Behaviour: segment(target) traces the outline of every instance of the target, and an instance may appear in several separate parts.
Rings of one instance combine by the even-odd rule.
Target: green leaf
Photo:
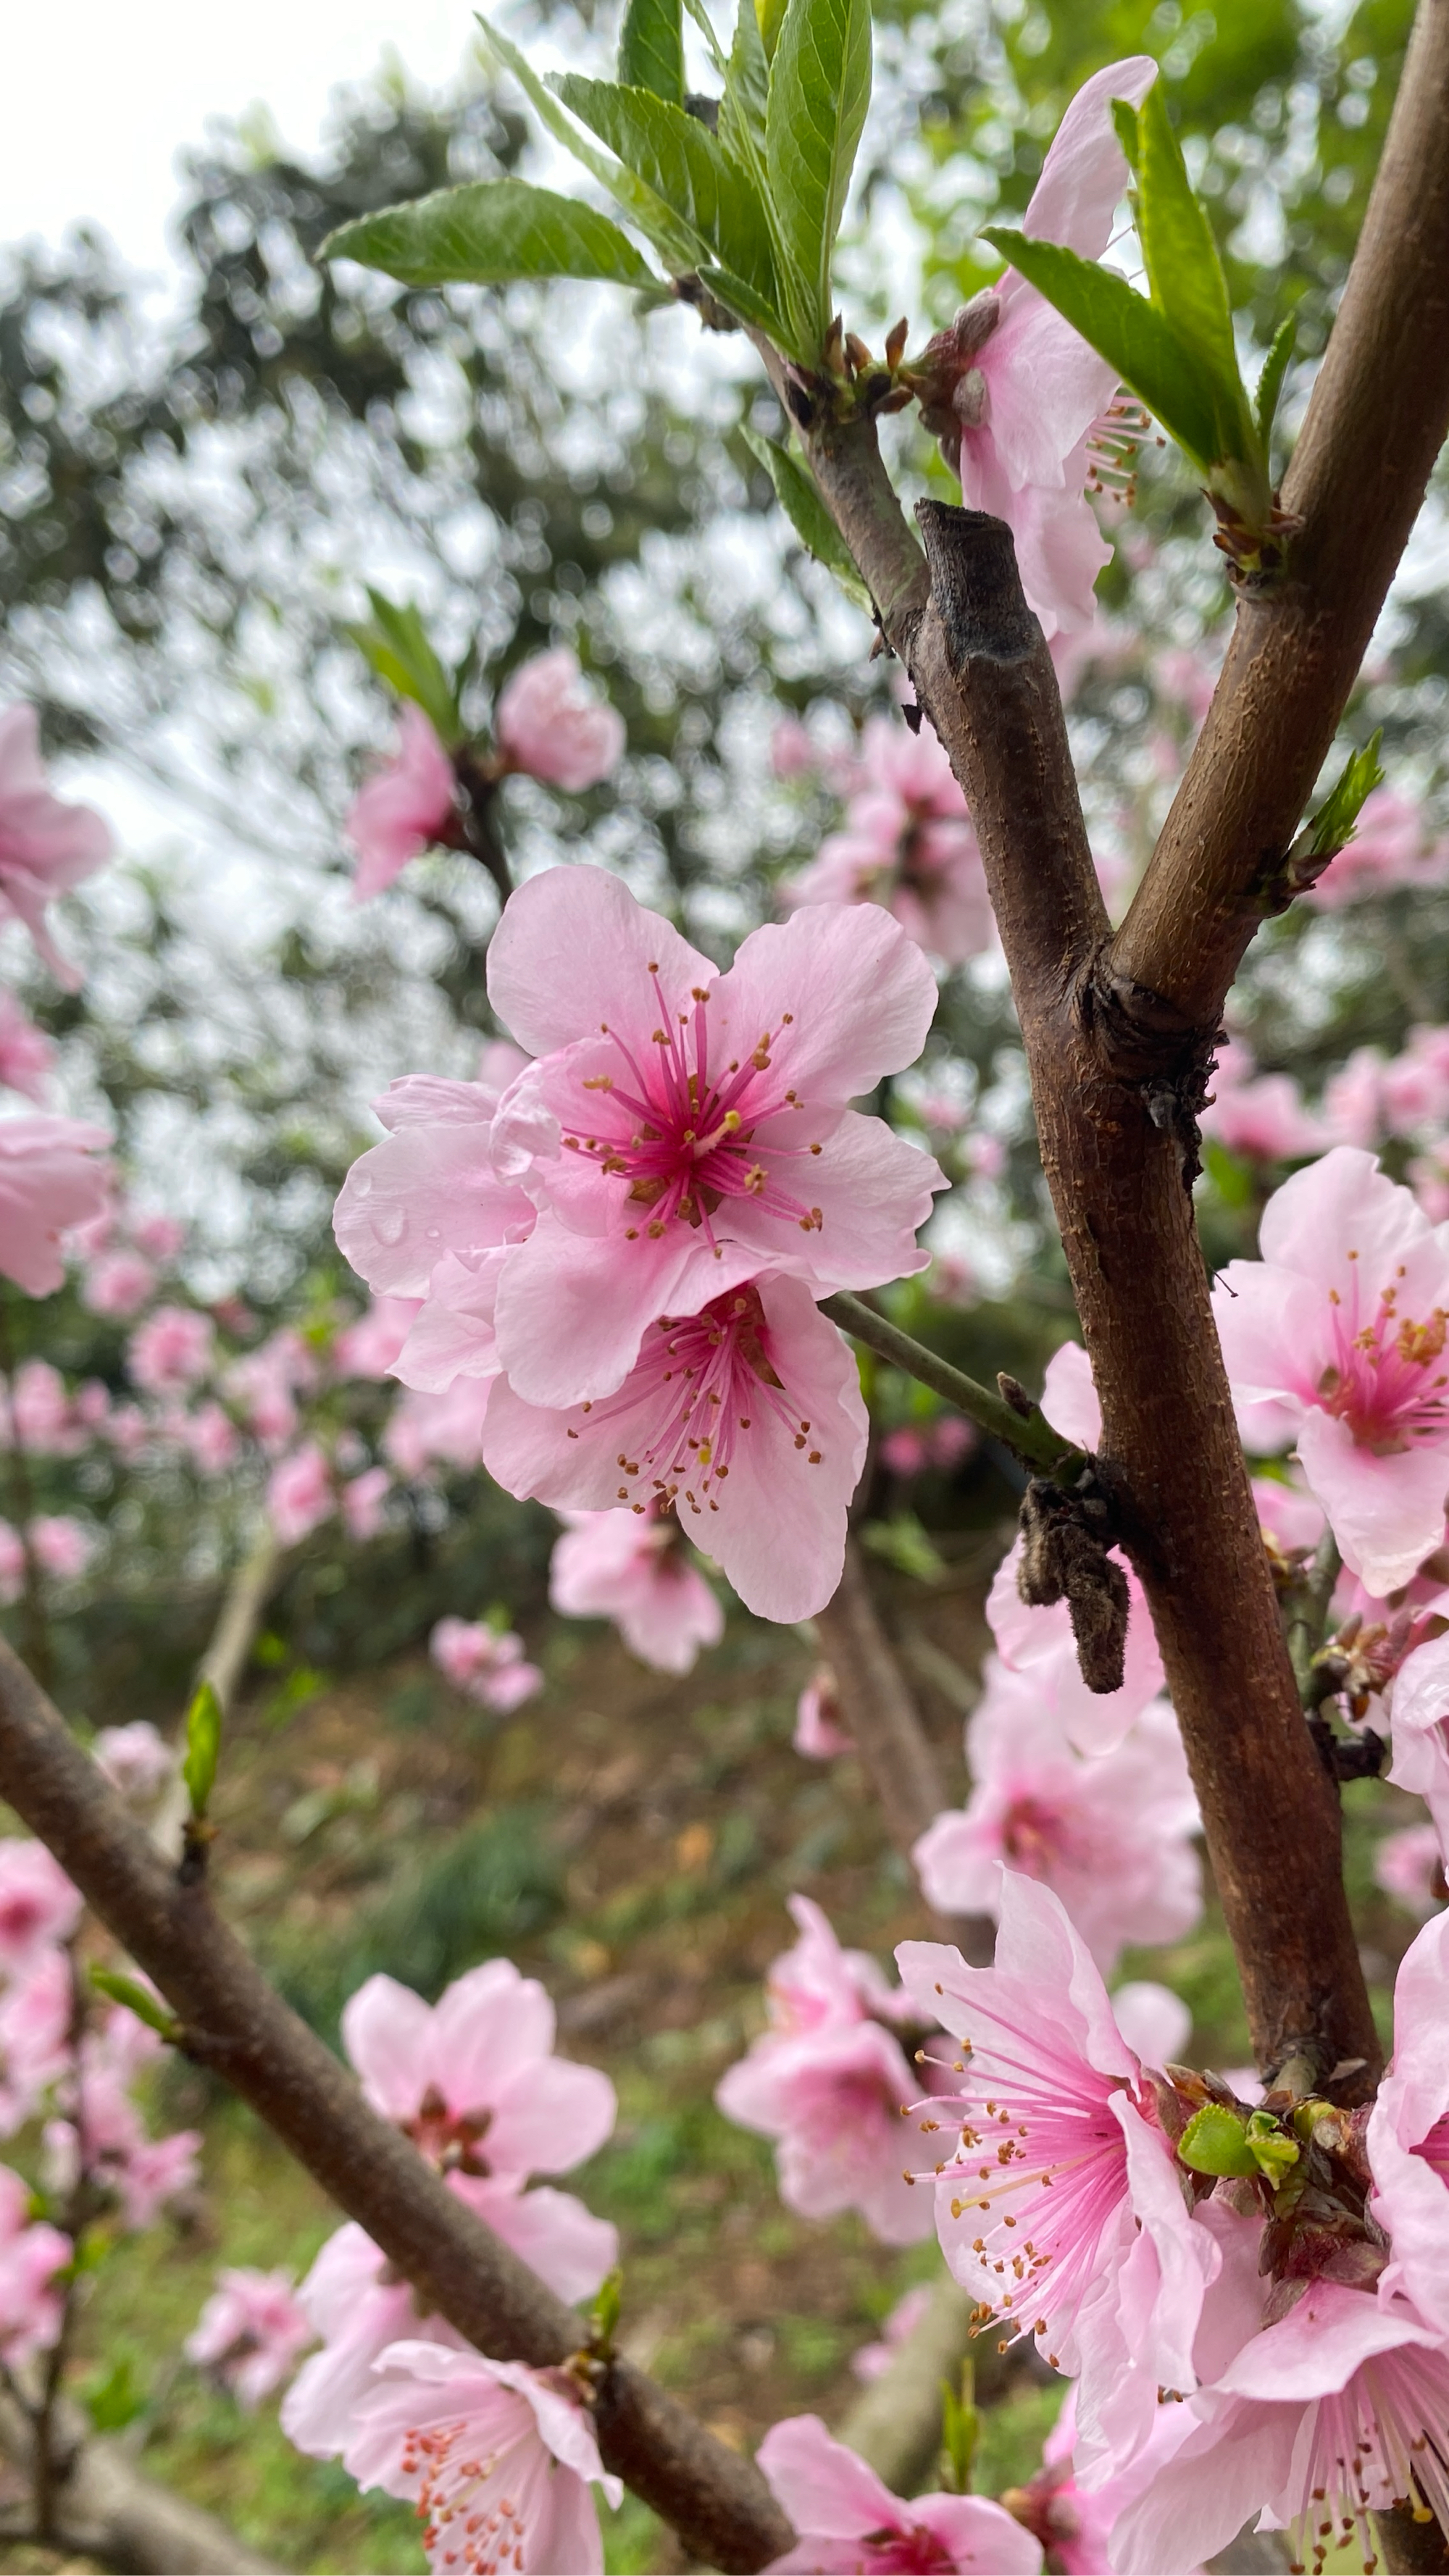
[[[1119,275],[1057,244],[1037,240],[1003,227],[989,227],[983,234],[1109,364],[1151,411],[1205,475],[1217,460],[1219,394],[1195,353],[1183,345],[1164,316]]]
[[[118,2433],[144,2413],[148,2402],[146,2392],[137,2378],[130,2356],[123,2356],[102,2376],[93,2378],[81,2387],[82,2400],[93,2427],[98,2433]]]
[[[567,108],[607,144],[626,168],[690,229],[703,261],[713,260],[751,287],[758,302],[773,315],[778,294],[765,209],[746,175],[723,152],[713,134],[697,119],[646,91],[564,74],[550,83]]]
[[[1136,222],[1153,303],[1180,342],[1194,354],[1214,392],[1217,426],[1212,458],[1252,459],[1256,435],[1241,382],[1227,284],[1211,226],[1193,191],[1167,109],[1164,82],[1158,78],[1137,113]]]
[[[1208,2102],[1193,2116],[1177,2145],[1178,2159],[1195,2172],[1220,2177],[1255,2178],[1261,2168],[1249,2144],[1245,2118],[1224,2104]]]
[[[175,2043],[180,2026],[175,2016],[146,1988],[126,1974],[92,1965],[89,1973],[92,1986],[108,2000],[129,2010],[134,2016],[169,2042]]]
[[[217,1772],[223,1714],[216,1691],[208,1679],[198,1687],[188,1709],[186,1723],[186,1751],[181,1774],[189,1795],[192,1818],[201,1819],[206,1815]]]
[[[1385,774],[1378,758],[1383,735],[1380,727],[1364,750],[1352,753],[1331,792],[1305,828],[1308,858],[1325,862],[1343,849],[1354,837],[1360,812],[1369,794],[1383,782]]]
[[[684,95],[684,67],[681,0],[628,0],[619,41],[617,67],[619,83],[647,90],[660,99],[682,106]]]
[[[940,2381],[942,2404],[942,2444],[949,2491],[962,2496],[971,2494],[975,2459],[981,2430],[980,2413],[974,2401],[974,2365],[969,2357],[962,2361],[960,2389],[947,2380]]]
[[[747,172],[768,210],[769,196],[766,173],[766,128],[769,82],[769,68],[753,0],[738,0],[736,23],[720,109],[718,134],[721,148],[731,160]]]
[[[446,749],[454,751],[462,739],[462,726],[454,685],[434,650],[416,605],[397,605],[369,586],[367,594],[373,621],[347,630],[377,676],[401,696],[419,704]]]
[[[767,62],[774,58],[785,14],[786,0],[752,0],[756,22]]]
[[[587,169],[653,242],[675,274],[687,273],[696,266],[698,244],[655,193],[603,152],[596,150],[510,38],[479,14],[477,18],[486,54],[515,78],[549,132]]]
[[[518,279],[568,277],[637,285],[658,282],[637,249],[608,217],[581,203],[510,177],[441,190],[415,201],[389,208],[338,229],[323,244],[324,257],[347,257],[416,286],[462,283],[499,284]]]
[[[750,452],[769,475],[778,498],[806,550],[834,575],[853,603],[873,616],[874,609],[870,594],[809,472],[788,452],[744,424],[741,431]]]
[[[771,63],[766,123],[766,153],[769,190],[790,272],[783,281],[792,319],[804,335],[812,360],[820,354],[831,319],[830,264],[871,91],[870,0],[788,0]],[[766,52],[770,52],[768,32],[761,22]]]
[[[1290,315],[1279,328],[1270,347],[1259,379],[1254,408],[1257,431],[1266,464],[1268,459],[1272,432],[1283,385],[1296,343],[1297,315]]]
[[[1247,2123],[1246,2143],[1259,2168],[1276,2190],[1286,2175],[1299,2161],[1301,2150],[1298,2144],[1286,2134],[1272,2114],[1261,2110],[1252,2112]]]
[[[614,2340],[622,2305],[623,2271],[617,2266],[606,2275],[589,2311],[590,2348],[601,2357],[612,2357]]]
[[[902,1574],[922,1583],[937,1583],[945,1577],[948,1568],[916,1513],[901,1510],[890,1519],[866,1523],[860,1531],[863,1544]]]

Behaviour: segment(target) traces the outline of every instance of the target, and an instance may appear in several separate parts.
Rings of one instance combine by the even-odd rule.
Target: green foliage
[[[174,2044],[178,2037],[180,2026],[175,2016],[150,1990],[128,1975],[92,1964],[89,1973],[92,1986],[110,2001],[125,2008],[164,2039]]]
[[[675,217],[661,194],[605,153],[597,150],[562,107],[550,88],[533,70],[525,54],[501,31],[480,15],[478,20],[485,51],[517,81],[547,129],[602,185],[658,249],[675,275],[689,273],[695,266],[699,242],[686,223]]]
[[[1354,838],[1359,814],[1369,794],[1382,783],[1385,775],[1379,756],[1384,732],[1381,726],[1364,748],[1351,754],[1327,799],[1306,825],[1307,855],[1315,861],[1328,861]]]
[[[338,229],[323,245],[323,257],[349,258],[418,287],[458,281],[498,285],[516,279],[568,277],[637,285],[657,284],[654,273],[615,223],[588,206],[512,178],[476,182],[388,209]]]
[[[185,1733],[186,1750],[182,1766],[182,1778],[190,1799],[191,1816],[198,1821],[206,1817],[218,1766],[222,1724],[222,1710],[216,1691],[208,1679],[199,1685],[187,1710]]]
[[[745,423],[741,433],[753,456],[768,474],[777,497],[806,550],[831,573],[854,605],[873,615],[873,602],[807,466],[790,451],[767,439]]]
[[[1203,461],[1252,457],[1254,432],[1240,378],[1227,284],[1212,228],[1189,182],[1180,145],[1169,118],[1164,86],[1159,77],[1138,109],[1116,101],[1113,113],[1135,182],[1134,212],[1153,305],[1167,317],[1177,338],[1194,353],[1215,396],[1219,414],[1213,451]]]
[[[348,632],[377,676],[403,697],[419,705],[446,749],[455,750],[463,735],[456,688],[435,651],[418,608],[412,603],[397,605],[369,585],[367,594],[372,613],[371,621],[353,626]],[[437,197],[423,201],[417,212],[444,201]],[[372,264],[387,267],[387,261],[380,258]],[[355,232],[368,230],[366,226],[346,228]],[[345,237],[341,233],[332,237],[335,243]]]
[[[1064,247],[998,227],[987,227],[984,235],[1108,362],[1162,423],[1203,473],[1207,471],[1217,446],[1219,405],[1215,386],[1195,353],[1182,343],[1169,321],[1119,274]]]
[[[573,114],[605,142],[639,183],[691,232],[700,276],[720,298],[778,339],[782,330],[768,222],[754,185],[700,120],[647,92],[565,74],[550,83]]]
[[[681,0],[627,0],[619,41],[617,70],[620,85],[648,90],[661,99],[681,107],[685,95]]]
[[[104,2373],[81,2387],[81,2398],[94,2429],[99,2433],[121,2432],[147,2410],[147,2396],[131,2355],[125,2353]]]
[[[1223,2103],[1207,2102],[1189,2122],[1176,2148],[1180,2160],[1193,2171],[1217,2177],[1253,2178],[1260,2169],[1248,2141],[1246,2118]]]
[[[788,0],[771,62],[766,122],[766,160],[770,193],[784,259],[783,287],[786,306],[796,334],[813,360],[818,359],[831,319],[830,263],[871,92],[870,0]]]
[[[941,2384],[942,2410],[942,2452],[948,2490],[958,2495],[971,2494],[974,2465],[980,2437],[981,2417],[974,2401],[974,2367],[969,2358],[962,2363],[959,2387],[944,2379]]]
[[[1296,315],[1289,315],[1280,326],[1275,335],[1261,371],[1254,401],[1254,420],[1265,463],[1270,457],[1272,434],[1285,377],[1295,349],[1298,328]]]

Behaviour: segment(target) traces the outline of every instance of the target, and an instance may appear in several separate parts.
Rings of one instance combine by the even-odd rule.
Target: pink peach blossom
[[[211,1316],[192,1308],[164,1305],[157,1307],[132,1336],[127,1349],[127,1366],[134,1383],[146,1392],[156,1394],[183,1393],[211,1371],[216,1331]]]
[[[392,1372],[418,1311],[419,1299],[384,1296],[372,1298],[366,1313],[339,1332],[333,1345],[333,1364],[339,1376],[382,1381]]]
[[[0,713],[0,912],[23,922],[36,948],[64,990],[75,991],[81,976],[57,950],[45,917],[47,905],[104,865],[112,853],[112,833],[103,818],[90,807],[65,803],[49,790],[39,747],[38,721],[34,709],[20,704]]]
[[[853,1740],[842,1724],[835,1674],[827,1664],[819,1665],[799,1697],[792,1743],[796,1752],[811,1760],[827,1760],[854,1750]]]
[[[507,1378],[495,1382],[484,1430],[484,1463],[506,1491],[560,1508],[598,1509],[625,1502],[641,1514],[656,1503],[673,1509],[725,1573],[747,1608],[764,1618],[791,1622],[814,1614],[835,1593],[843,1568],[847,1506],[864,1462],[868,1428],[855,1359],[800,1279],[764,1275],[710,1301],[698,1315],[659,1319],[619,1393],[554,1412],[524,1401]]]
[[[198,1473],[209,1478],[222,1474],[235,1463],[241,1448],[241,1437],[230,1415],[215,1400],[209,1400],[189,1413],[179,1414],[174,1425],[175,1435],[189,1456]]]
[[[183,1248],[186,1240],[186,1228],[180,1221],[159,1212],[138,1214],[131,1219],[130,1230],[137,1248],[149,1258],[160,1263],[172,1262]]]
[[[907,2291],[896,2303],[883,2321],[880,2338],[859,2347],[851,2357],[851,2369],[856,2378],[869,2384],[883,2374],[929,2310],[932,2297],[931,2284],[923,2283]]]
[[[64,1949],[50,1946],[33,1955],[29,1964],[11,1973],[0,1996],[0,2135],[10,2136],[35,2117],[50,2086],[57,2081],[70,2062],[70,2033],[74,2002],[70,1958]]]
[[[285,1327],[269,1337],[261,1347],[230,1364],[221,1382],[223,1392],[237,1407],[247,1428],[269,1454],[276,1454],[292,1439],[298,1427],[297,1393],[309,1392],[318,1374],[315,1357],[296,1331]]]
[[[340,1502],[344,1524],[350,1537],[358,1543],[364,1543],[379,1535],[385,1525],[387,1498],[392,1489],[392,1478],[388,1468],[379,1465],[366,1470],[344,1482],[340,1489]]]
[[[421,1478],[434,1463],[463,1470],[478,1467],[482,1462],[484,1425],[492,1384],[491,1379],[462,1376],[444,1393],[430,1394],[407,1390],[392,1412],[382,1440],[384,1452],[401,1477]]]
[[[66,1231],[103,1211],[110,1191],[110,1169],[94,1157],[111,1142],[104,1128],[62,1117],[38,1114],[0,1119],[0,1271],[32,1296],[47,1295],[60,1286],[65,1275],[59,1240]],[[3,798],[3,769],[0,765],[0,794]],[[3,862],[0,858],[0,887],[4,882]],[[3,806],[0,802],[0,827],[3,831]]]
[[[874,2234],[888,2245],[916,2242],[931,2232],[931,2200],[903,2178],[903,2113],[918,2089],[897,2040],[877,2022],[863,2019],[852,2024],[828,2023],[795,2037],[768,2035],[722,2077],[714,2097],[728,2118],[775,2140],[779,2191],[787,2208],[820,2220],[856,2209]]]
[[[151,1263],[136,1251],[124,1248],[103,1254],[88,1266],[81,1289],[81,1302],[92,1312],[108,1318],[127,1320],[141,1309],[157,1285],[157,1274]]]
[[[842,830],[827,837],[813,862],[779,888],[788,907],[827,903],[884,905],[921,947],[951,966],[995,946],[995,926],[978,844],[961,791],[940,741],[926,725],[914,738],[903,725],[876,716],[865,727],[860,766],[864,783],[849,800]]]
[[[555,2011],[544,1988],[503,1959],[493,1959],[451,1983],[435,2007],[389,1977],[375,1974],[350,1998],[341,2018],[344,2044],[372,2107],[403,2128],[425,2154],[445,2169],[486,2179],[565,2171],[594,2152],[612,2130],[615,2113],[614,2087],[600,2070],[554,2057]]]
[[[36,1518],[28,1526],[29,1541],[36,1562],[43,1572],[58,1581],[70,1581],[82,1574],[95,1556],[99,1542],[96,1535],[73,1517],[62,1515],[48,1515]]]
[[[0,1606],[9,1606],[19,1599],[25,1588],[27,1569],[25,1543],[10,1523],[0,1520]]]
[[[793,2037],[829,2026],[850,2026],[868,2017],[892,2022],[911,2018],[910,1998],[891,1983],[869,1952],[843,1949],[824,1911],[810,1898],[795,1893],[788,1900],[788,1910],[801,1936],[793,1947],[774,1961],[767,1975],[766,1994],[772,2037]]]
[[[81,2041],[76,2079],[60,2086],[63,2113],[47,2123],[43,2132],[43,2162],[48,2188],[62,2193],[73,2189],[83,2168],[97,2187],[113,2196],[125,2228],[139,2233],[151,2226],[167,2203],[195,2185],[201,2133],[183,2130],[152,2139],[130,2094],[140,2072],[160,2055],[164,2044],[158,2034],[123,2007],[117,2007]]]
[[[54,1060],[54,1044],[29,1018],[11,993],[0,991],[0,1084],[16,1091],[38,1103],[43,1102]]]
[[[655,1509],[640,1516],[622,1510],[562,1514],[569,1525],[555,1545],[550,1566],[550,1601],[566,1617],[611,1617],[632,1654],[656,1669],[679,1674],[692,1670],[700,1649],[718,1643],[725,1625],[720,1601],[686,1553],[677,1521]]]
[[[1113,2017],[1124,2039],[1142,2063],[1158,2068],[1181,2061],[1191,2035],[1193,2015],[1179,1996],[1171,1989],[1152,1980],[1130,1980],[1114,1988],[1110,1997]]]
[[[1413,1825],[1382,1837],[1375,1850],[1374,1875],[1377,1884],[1422,1921],[1446,1902],[1444,1863],[1440,1834],[1432,1823]]]
[[[928,427],[941,432],[943,447],[960,474],[963,503],[1005,518],[1012,527],[1026,595],[1047,633],[1090,626],[1094,611],[1093,584],[1109,557],[1084,494],[1090,468],[1089,439],[1115,399],[1117,376],[1019,274],[1009,270],[928,347],[924,361]],[[1154,61],[1141,55],[1108,66],[1086,81],[1067,108],[1021,225],[1029,236],[1063,243],[1087,259],[1099,259],[1108,246],[1115,209],[1127,186],[1127,171],[1110,112],[1117,97],[1139,104],[1158,72]]]
[[[76,1421],[74,1408],[63,1378],[47,1361],[32,1359],[23,1362],[14,1377],[9,1422],[18,1446],[34,1455],[67,1456],[76,1455],[85,1444],[84,1432]]]
[[[991,2498],[925,2493],[904,2501],[894,2495],[857,2454],[831,2438],[820,2418],[806,2415],[775,2424],[759,2447],[756,2460],[798,2536],[790,2551],[770,2563],[773,2576],[1035,2576],[1044,2564],[1039,2542]]]
[[[298,1544],[337,1509],[337,1500],[327,1459],[315,1442],[308,1442],[274,1467],[268,1482],[266,1497],[267,1512],[281,1546],[288,1547]]]
[[[1053,1711],[1069,1744],[1077,1753],[1109,1754],[1124,1740],[1135,1721],[1164,1688],[1163,1668],[1146,1601],[1134,1570],[1127,1566],[1129,1613],[1122,1688],[1114,1693],[1091,1692],[1083,1681],[1067,1603],[1037,1608],[1022,1601],[1018,1586],[1023,1544],[1017,1538],[994,1578],[987,1602],[987,1615],[997,1646],[1000,1667],[1031,1680],[1039,1687],[1042,1706]]]
[[[1366,2145],[1374,2182],[1372,2213],[1391,2238],[1391,2261],[1378,2286],[1381,2299],[1401,2295],[1439,2338],[1449,2338],[1449,1913],[1440,1913],[1423,1926],[1400,1965],[1395,1990],[1393,2056],[1370,2113]]]
[[[1119,2467],[1150,2438],[1159,2386],[1194,2387],[1192,2351],[1205,2292],[1221,2265],[1216,2239],[1189,2215],[1174,2150],[1158,2125],[1153,2094],[1114,2019],[1102,1981],[1059,1901],[1044,1885],[1006,1873],[994,1968],[972,1969],[943,1944],[905,1943],[896,1951],[904,1985],[921,2012],[957,2033],[957,2050],[940,2058],[948,2083],[922,2119],[928,2169],[935,2172],[937,2228],[950,2270],[1014,2334],[1033,2333],[1056,2367],[1085,2372],[1084,2395],[1109,2407]]]
[[[1263,1210],[1259,1262],[1234,1261],[1218,1276],[1213,1305],[1244,1439],[1267,1449],[1294,1437],[1307,1483],[1329,1519],[1346,1565],[1378,1596],[1401,1587],[1443,1536],[1449,1476],[1449,1369],[1443,1355],[1449,1320],[1449,1252],[1406,1189],[1391,1182],[1364,1151],[1339,1146],[1280,1187]]]
[[[845,1104],[918,1054],[935,1008],[936,986],[923,954],[878,907],[816,908],[750,933],[724,975],[601,869],[547,869],[512,895],[488,951],[489,998],[516,1038],[541,1059],[508,1095],[499,1130],[540,1111],[557,1122],[564,1149],[546,1160],[536,1151],[528,1185],[545,1204],[536,1229],[503,1260],[495,1305],[498,1356],[514,1392],[530,1405],[562,1406],[610,1395],[623,1384],[656,1317],[690,1315],[766,1267],[807,1279],[815,1294],[894,1279],[926,1265],[914,1237],[944,1179],[931,1158]],[[466,1251],[456,1207],[449,1212],[447,1249]]]
[[[80,1894],[44,1845],[31,1839],[0,1838],[0,1972],[12,1978],[27,1975],[45,1951],[68,1940],[79,1922],[82,1905]]]
[[[1365,801],[1354,836],[1304,898],[1322,909],[1336,909],[1402,886],[1442,884],[1449,869],[1449,842],[1430,843],[1421,811],[1391,787],[1378,786]]]
[[[1449,2458],[1444,2444],[1449,2415],[1449,2357],[1406,2308],[1331,2281],[1314,2281],[1285,2318],[1248,2339],[1218,2378],[1189,2401],[1189,2428],[1176,2453],[1118,2520],[1111,2535],[1111,2564],[1120,2576],[1169,2576],[1221,2551],[1254,2514],[1269,2528],[1291,2528],[1300,2564],[1323,2538],[1359,2542],[1367,2559],[1376,2556],[1369,2514],[1411,2497],[1415,2480],[1432,2510],[1449,2524]]]
[[[430,1638],[430,1654],[456,1689],[496,1713],[510,1713],[543,1688],[544,1676],[540,1668],[527,1661],[522,1639],[514,1632],[500,1633],[486,1622],[466,1622],[450,1615],[436,1623]]]
[[[197,2324],[182,2346],[188,2358],[218,2379],[250,2412],[290,2374],[298,2357],[313,2338],[312,2323],[298,2300],[292,2274],[284,2269],[265,2272],[249,2267],[228,2267],[217,2273],[217,2287],[203,2306]]]
[[[490,1377],[497,1366],[493,1327],[498,1265],[490,1257],[531,1230],[537,1211],[509,1164],[508,1141],[495,1135],[503,1094],[493,1081],[465,1082],[415,1075],[396,1082],[372,1106],[388,1135],[353,1164],[336,1204],[333,1229],[344,1256],[375,1293],[374,1318],[402,1324],[405,1301],[413,1311],[386,1367],[422,1392],[446,1393],[461,1374]],[[539,1139],[553,1151],[554,1125],[544,1118]]]
[[[13,2370],[53,2344],[60,2329],[62,2306],[55,2276],[72,2261],[72,2244],[53,2225],[29,2219],[30,2191],[21,2176],[0,2165],[0,2363]]]
[[[378,2359],[376,2385],[359,2401],[343,2459],[358,2485],[417,2500],[430,2567],[441,2576],[488,2576],[505,2566],[519,2576],[595,2576],[604,2564],[593,2485],[617,2508],[624,2490],[600,2461],[592,2423],[577,2386],[562,2370],[539,2371],[415,2339],[393,2343]]]
[[[530,658],[510,676],[498,698],[495,732],[507,766],[575,794],[611,776],[624,752],[626,731],[620,715],[588,690],[575,655],[564,646]]]
[[[1193,1838],[1199,1819],[1175,1716],[1165,1701],[1149,1701],[1111,1752],[1082,1756],[1074,1750],[1050,1692],[1050,1668],[1042,1662],[1014,1674],[988,1657],[985,1694],[967,1724],[967,1757],[974,1785],[967,1807],[938,1816],[917,1843],[913,1854],[927,1901],[947,1914],[996,1913],[1016,1873],[1053,1888],[1104,1975],[1111,1972],[1124,1946],[1180,1939],[1201,1918],[1201,1868]]]
[[[354,904],[374,897],[391,884],[407,864],[439,837],[454,811],[455,777],[451,758],[420,708],[405,702],[400,711],[400,741],[397,753],[361,788],[348,810],[345,830],[359,857],[351,891]]]
[[[176,1773],[176,1756],[149,1721],[141,1719],[98,1731],[91,1750],[98,1767],[114,1791],[129,1803],[142,1806],[153,1800]]]
[[[1213,1098],[1199,1119],[1202,1132],[1235,1154],[1254,1161],[1294,1160],[1321,1153],[1333,1140],[1323,1122],[1306,1111],[1298,1081],[1286,1073],[1255,1075],[1250,1055],[1240,1043],[1223,1048],[1213,1079]]]
[[[283,2398],[278,2421],[289,2442],[309,2457],[337,2457],[351,2438],[358,2404],[375,2386],[375,2367],[382,2353],[405,2335],[462,2351],[462,2338],[440,2317],[419,2318],[410,2283],[395,2277],[378,2248],[355,2223],[346,2223],[325,2241],[297,2292],[298,2304],[323,2348],[306,2358]]]

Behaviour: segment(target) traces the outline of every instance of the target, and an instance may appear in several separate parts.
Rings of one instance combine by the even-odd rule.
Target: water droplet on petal
[[[387,1248],[396,1247],[402,1240],[407,1230],[407,1217],[401,1208],[393,1206],[382,1210],[373,1218],[373,1230],[377,1240]]]

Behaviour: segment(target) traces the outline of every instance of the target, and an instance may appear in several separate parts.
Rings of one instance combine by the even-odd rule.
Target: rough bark
[[[18,1658],[0,1641],[0,1795],[49,1847],[102,1922],[153,1980],[181,2023],[179,2044],[245,2098],[346,2214],[358,2222],[423,2299],[483,2352],[539,2366],[558,2364],[580,2348],[583,2323],[456,2197],[404,2136],[371,2110],[337,2060],[272,1990],[212,1905],[204,1882],[184,1883],[130,1818]],[[790,2546],[790,2530],[754,2465],[730,2451],[643,2373],[618,2359],[601,2370],[595,2412],[605,2462],[673,2526],[693,2554],[724,2571],[757,2569]]]

